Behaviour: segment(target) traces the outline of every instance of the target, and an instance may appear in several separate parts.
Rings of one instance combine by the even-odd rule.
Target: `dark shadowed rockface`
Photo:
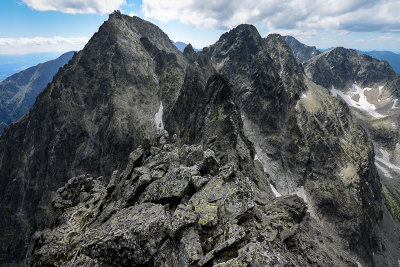
[[[253,25],[241,25],[222,35],[215,44],[196,53],[190,44],[182,54],[161,30],[151,23],[114,12],[88,43],[55,77],[53,81],[38,98],[32,110],[0,137],[0,225],[4,230],[0,236],[0,263],[21,263],[25,258],[30,266],[84,265],[125,266],[246,266],[250,265],[357,266],[356,259],[366,266],[372,266],[372,255],[379,249],[385,253],[376,234],[381,212],[381,186],[374,163],[373,147],[365,132],[354,124],[348,107],[309,79],[283,38],[276,34],[263,39]]]
[[[400,75],[396,74],[386,61],[380,61],[369,56],[360,54],[353,50],[338,47],[323,53],[311,59],[304,64],[305,70],[310,79],[330,90],[332,94],[343,100],[351,109],[354,122],[366,129],[374,144],[375,164],[380,174],[384,204],[383,211],[383,220],[380,220],[378,229],[379,239],[384,241],[382,247],[390,253],[383,255],[378,251],[374,258],[376,266],[389,265],[395,265],[400,256],[400,245],[392,240],[400,239],[400,143],[399,132],[400,110],[397,103],[399,97]],[[392,260],[386,262],[382,259],[387,257]]]
[[[155,26],[138,18],[112,16],[101,27],[82,51],[75,55],[69,63],[61,69],[43,93],[39,95],[35,104],[28,114],[4,132],[0,140],[0,224],[3,230],[0,234],[0,262],[9,262],[24,259],[30,235],[34,230],[49,226],[53,216],[49,206],[52,193],[72,176],[88,173],[110,175],[113,170],[124,165],[131,150],[137,147],[147,138],[151,138],[157,131],[154,115],[158,112],[162,100],[164,110],[168,110],[175,100],[183,81],[185,60],[183,56],[164,33]],[[150,42],[155,44],[149,53],[148,48]]]
[[[308,46],[298,41],[298,40],[291,36],[284,36],[285,41],[292,51],[295,57],[302,63],[303,63],[307,61],[313,57],[319,55],[321,52],[314,46]]]
[[[102,177],[79,176],[72,179],[63,187],[58,190],[53,201],[53,207],[59,214],[54,228],[35,233],[30,248],[29,262],[30,266],[176,266],[278,266],[289,265],[306,266],[310,265],[329,266],[357,266],[356,262],[339,246],[340,242],[335,236],[320,228],[316,222],[306,211],[306,204],[297,196],[275,198],[271,192],[260,192],[259,178],[250,171],[241,170],[241,164],[252,161],[249,147],[244,146],[242,158],[223,159],[223,150],[216,153],[208,147],[212,144],[177,147],[165,132],[157,142],[150,144],[147,148],[141,147],[131,153],[130,160],[124,171],[114,173],[108,185]],[[212,127],[218,131],[229,130],[232,137],[239,138],[234,117],[238,110],[234,107],[223,112],[226,117]],[[217,96],[210,105],[217,107],[224,102],[230,106],[230,99],[226,102]],[[231,142],[230,147],[235,148],[235,144]],[[214,80],[210,83],[223,82]],[[230,125],[230,115],[233,121]]]
[[[305,68],[307,75],[315,82],[329,89],[333,86],[336,88],[344,88],[351,87],[354,82],[356,82],[364,87],[375,85],[387,84],[388,89],[392,91],[393,94],[398,95],[399,93],[400,75],[396,74],[387,62],[378,60],[371,57],[371,56],[359,54],[354,50],[338,47],[327,51],[313,58],[305,64]]]
[[[0,83],[0,133],[2,133],[5,127],[16,121],[25,114],[26,114],[33,105],[37,96],[41,93],[52,80],[54,75],[58,72],[59,68],[65,65],[73,56],[74,52],[68,52],[55,59],[24,70],[9,77]]]
[[[338,234],[346,239],[350,248],[361,251],[369,251],[375,246],[374,241],[375,224],[380,211],[380,184],[373,162],[373,149],[364,131],[354,126],[347,107],[329,95],[326,89],[316,86],[305,77],[302,67],[296,60],[282,37],[278,35],[271,35],[263,40],[253,25],[241,25],[222,36],[217,43],[199,53],[197,61],[198,65],[204,69],[211,65],[215,70],[228,78],[234,86],[236,97],[242,112],[245,134],[254,144],[257,155],[256,159],[260,162],[269,182],[282,194],[295,194],[304,191],[306,199],[312,213],[328,228],[332,228]],[[365,231],[372,234],[368,237],[364,236]]]

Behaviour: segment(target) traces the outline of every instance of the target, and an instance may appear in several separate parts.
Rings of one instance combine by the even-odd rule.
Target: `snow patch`
[[[381,170],[385,177],[389,178],[393,178],[388,170],[382,166],[377,162],[375,162],[376,167]]]
[[[383,149],[379,149],[382,155],[382,157],[385,161],[389,162],[390,160],[390,156],[389,152]]]
[[[381,95],[382,92],[382,88],[385,86],[380,86],[378,87],[379,91],[379,95]]]
[[[162,122],[163,112],[163,105],[161,100],[158,112],[155,115],[155,122],[157,129],[163,130],[164,129],[163,120]]]
[[[275,188],[271,183],[270,186],[270,187],[276,197],[281,197],[282,196]]]
[[[363,267],[360,262],[356,261],[357,266],[359,267]]]
[[[302,186],[298,188],[297,189],[294,193],[295,194],[304,200],[305,203],[307,203],[307,199],[305,193],[304,186]]]
[[[382,157],[375,156],[375,160],[378,161],[383,164],[387,167],[394,170],[400,171],[400,167],[397,166],[391,163],[390,162],[390,153],[383,149],[379,149],[382,155]],[[386,175],[384,171],[385,177]]]
[[[301,98],[307,98],[307,95],[304,93],[303,92]]]
[[[339,95],[348,105],[359,109],[368,113],[372,116],[376,118],[381,118],[386,116],[381,114],[375,111],[376,109],[375,105],[369,103],[365,94],[365,91],[369,91],[373,89],[368,87],[364,88],[359,87],[355,82],[349,92],[350,95],[346,94],[342,91],[335,89],[332,85],[331,92],[333,96],[337,96]],[[352,97],[356,95],[360,96],[359,97],[358,101],[353,100]]]
[[[259,161],[259,158],[257,154],[255,154],[254,161],[257,161],[255,160]]]
[[[397,107],[396,105],[398,101],[398,99],[394,99],[393,102],[392,108],[390,109],[396,109],[400,108],[400,107]]]

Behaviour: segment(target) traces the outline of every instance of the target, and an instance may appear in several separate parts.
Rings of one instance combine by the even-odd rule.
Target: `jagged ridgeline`
[[[310,81],[281,36],[271,35],[263,39],[253,25],[242,25],[222,35],[217,43],[196,53],[190,45],[181,53],[158,27],[139,18],[113,13],[84,48],[61,69],[37,100],[30,112],[4,132],[0,139],[0,227],[0,262],[4,265],[26,263],[33,266],[135,266],[250,266],[357,266],[357,260],[365,266],[372,266],[376,257],[389,264],[396,262],[385,253],[383,242],[376,233],[381,209],[381,186],[374,163],[373,147],[365,132],[354,125],[348,107],[323,88]]]
[[[53,76],[57,73],[58,69],[66,64],[72,57],[75,52],[71,51],[63,54],[56,59],[39,64],[17,73],[0,82],[0,135],[7,126],[16,121],[26,113],[27,113],[34,103],[37,96],[44,90],[48,83],[52,81]]]

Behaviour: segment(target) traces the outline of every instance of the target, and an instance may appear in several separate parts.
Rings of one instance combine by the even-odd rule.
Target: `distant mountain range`
[[[2,81],[8,77],[14,74],[33,66],[37,65],[38,63],[45,62],[52,60],[60,56],[62,53],[45,52],[47,53],[34,53],[18,55],[10,55],[0,54],[0,81]]]
[[[177,41],[178,42],[173,41],[173,43],[178,49],[179,50],[182,52],[183,52],[185,48],[188,44],[184,43],[185,42]],[[201,51],[201,49],[193,48],[196,52]]]
[[[380,60],[386,60],[397,73],[400,73],[400,54],[398,54],[388,51],[364,51],[356,50],[358,53],[365,54]]]
[[[54,75],[58,72],[59,68],[65,65],[72,57],[75,52],[71,51],[60,56],[56,59],[41,63],[33,67],[28,68],[13,75],[0,82],[0,133],[10,124],[16,121],[26,113],[27,113],[34,103],[37,95],[41,93],[44,90],[48,83],[52,81]],[[30,61],[35,58],[30,57]]]
[[[285,36],[284,38],[289,47],[291,48],[295,56],[299,61],[303,63],[307,61],[313,57],[318,55],[323,52],[328,51],[334,48],[333,47],[326,49],[318,49],[314,46],[308,46],[300,42],[292,36]],[[354,50],[361,54],[364,54],[380,60],[386,60],[397,73],[400,73],[400,54],[397,54],[390,51],[368,51]]]

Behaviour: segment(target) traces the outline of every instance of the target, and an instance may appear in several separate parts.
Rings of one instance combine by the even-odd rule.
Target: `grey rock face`
[[[354,50],[338,47],[327,51],[313,58],[305,64],[305,70],[308,76],[316,83],[329,89],[333,86],[339,89],[346,88],[350,88],[353,83],[356,82],[362,86],[366,87],[375,84],[385,84],[389,81],[391,82],[390,86],[394,94],[398,95],[398,87],[393,86],[394,84],[398,84],[399,77],[386,61],[380,61],[369,56],[359,54]]]
[[[291,36],[284,36],[285,41],[292,51],[295,57],[302,63],[303,63],[309,60],[313,57],[318,55],[322,52],[318,51],[315,46],[308,46],[298,41],[298,40]]]
[[[21,260],[24,256],[24,247],[33,229],[37,230],[30,245],[29,264],[33,266],[50,265],[198,265],[251,264],[352,266],[356,263],[349,256],[351,251],[367,262],[374,249],[376,222],[380,209],[380,184],[373,162],[373,150],[368,138],[362,130],[354,126],[348,108],[324,89],[311,82],[281,36],[274,34],[263,40],[253,25],[241,25],[222,36],[216,44],[197,53],[188,46],[182,54],[156,26],[144,21],[115,13],[101,27],[82,51],[56,75],[54,80],[38,99],[32,111],[0,138],[0,187],[2,191],[0,224],[11,231],[15,243],[9,244],[10,232],[0,234],[1,251],[12,251],[0,261]],[[295,196],[286,196],[275,199],[273,189],[285,195],[299,194],[303,200]],[[49,216],[37,216],[40,203]],[[61,189],[54,193],[70,177],[76,177]],[[114,171],[126,166],[120,173]],[[106,178],[92,179],[100,175]]]
[[[374,59],[368,56],[359,54],[352,50],[341,48],[335,48],[311,59],[305,65],[305,70],[310,79],[325,87],[340,98],[351,107],[352,117],[356,124],[362,126],[367,132],[374,144],[374,155],[370,154],[375,160],[375,164],[379,172],[382,186],[383,199],[386,207],[383,208],[384,213],[392,213],[379,216],[379,226],[377,230],[380,240],[376,245],[378,249],[374,255],[375,265],[395,265],[397,260],[400,256],[399,251],[399,245],[393,246],[392,236],[399,236],[400,204],[400,197],[399,192],[400,184],[399,180],[400,176],[399,123],[400,113],[396,105],[398,98],[398,85],[400,76],[393,71],[387,62]],[[381,229],[384,224],[386,230]],[[389,236],[387,231],[392,232]],[[388,206],[389,211],[385,210]]]
[[[329,94],[326,89],[317,86],[306,77],[301,66],[296,60],[283,38],[278,35],[271,35],[263,40],[252,25],[242,25],[221,36],[217,43],[197,54],[197,64],[207,73],[212,72],[204,70],[211,67],[229,79],[239,106],[244,123],[244,133],[254,144],[258,160],[261,164],[261,171],[269,183],[274,184],[279,192],[285,194],[293,194],[302,188],[305,192],[305,197],[313,214],[327,226],[347,240],[349,247],[357,251],[372,251],[374,237],[365,239],[364,232],[374,233],[376,221],[380,212],[380,184],[373,161],[373,148],[364,132],[353,125],[352,119],[346,106]],[[354,170],[355,176],[346,173],[348,168]],[[331,193],[332,189],[340,190],[336,193]],[[326,189],[322,185],[330,185]]]
[[[126,164],[130,151],[142,144],[144,140],[155,136],[158,131],[154,118],[162,101],[165,113],[173,103],[183,81],[185,66],[185,59],[164,33],[154,25],[137,18],[125,16],[110,16],[109,20],[104,23],[83,50],[74,56],[71,61],[58,72],[53,81],[39,96],[31,111],[2,135],[0,141],[0,186],[1,190],[0,205],[0,225],[7,230],[0,233],[0,262],[6,262],[16,258],[22,261],[25,257],[26,243],[34,230],[49,226],[53,217],[50,210],[51,193],[67,181],[69,177],[90,173],[109,177],[112,171]],[[15,242],[8,242],[11,235]]]
[[[167,198],[161,205],[156,197],[140,201],[145,196],[151,194],[158,197],[159,192],[150,190],[159,181],[176,173],[176,164],[184,164],[184,161],[177,161],[165,154],[175,154],[179,149],[172,144],[158,144],[152,144],[159,149],[153,154],[147,154],[142,162],[134,168],[132,173],[141,172],[145,168],[151,170],[159,168],[160,158],[166,159],[163,164],[170,170],[161,178],[154,177],[154,181],[148,185],[135,202],[129,204],[122,198],[115,198],[114,194],[120,187],[126,193],[135,188],[125,185],[133,183],[134,177],[125,181],[121,177],[131,168],[129,164],[125,170],[119,173],[119,183],[111,194],[107,194],[107,186],[102,178],[95,179],[84,176],[71,179],[65,186],[58,190],[53,202],[54,208],[59,212],[56,220],[51,229],[35,233],[31,243],[28,266],[71,266],[75,265],[90,266],[97,265],[114,266],[206,266],[210,265],[229,266],[241,266],[265,264],[273,262],[283,264],[307,265],[311,262],[317,264],[357,266],[343,250],[339,240],[332,242],[333,236],[319,230],[315,221],[306,214],[306,206],[298,197],[294,196],[273,200],[268,205],[255,203],[253,196],[256,191],[260,190],[253,180],[249,179],[246,171],[235,170],[229,180],[225,180],[226,168],[220,168],[205,186],[197,191],[191,183],[191,190],[174,198]],[[189,168],[196,169],[207,160],[207,155],[212,151],[206,150],[194,166],[178,167],[183,172]],[[91,193],[87,198],[79,198],[78,191]],[[328,249],[323,241],[335,248],[328,253]],[[310,234],[319,236],[315,241],[309,237]],[[109,207],[115,209],[114,213],[109,213]],[[82,201],[76,203],[77,198]]]

